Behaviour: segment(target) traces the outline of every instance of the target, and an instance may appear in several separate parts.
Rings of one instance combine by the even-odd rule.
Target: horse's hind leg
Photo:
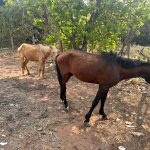
[[[42,79],[44,76],[45,66],[45,62],[43,62],[42,67]]]
[[[64,93],[66,93],[66,84],[62,82],[60,85],[60,98],[62,101],[63,103],[64,101]]]
[[[99,111],[100,115],[102,115],[102,119],[106,120],[107,118],[107,116],[104,112],[104,105],[106,100],[107,94],[109,90],[110,89],[106,89],[106,91],[105,89],[101,95],[101,105]]]
[[[67,73],[67,74],[62,75],[62,81],[60,85],[60,97],[64,103],[66,109],[67,107],[68,109],[68,103],[66,99],[66,84],[69,79],[72,75],[71,73]]]
[[[66,84],[67,83],[63,82],[62,83],[60,86],[60,97],[62,101],[62,103],[63,101],[66,109],[68,106],[68,104],[66,98]]]
[[[25,68],[27,71],[28,76],[30,73],[27,67],[27,63],[30,61],[26,59],[24,61],[24,58],[21,58],[21,62],[22,74],[24,75]]]
[[[24,69],[28,70],[27,71],[27,75],[30,75],[30,73],[27,67],[27,62],[28,64],[29,60],[25,59],[24,64]]]
[[[23,76],[24,74],[25,67],[24,62],[24,56],[22,57],[20,57],[20,60],[22,71]]]

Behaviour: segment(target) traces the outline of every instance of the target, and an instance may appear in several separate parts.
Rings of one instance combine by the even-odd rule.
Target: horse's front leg
[[[42,78],[44,78],[45,65],[45,64],[44,60],[41,65]]]
[[[88,113],[86,114],[84,124],[86,125],[84,126],[89,126],[89,123],[91,115],[94,109],[97,105],[99,102],[101,96],[101,92],[100,87],[93,102],[92,101],[92,105]]]
[[[42,73],[42,79],[44,75],[43,70],[44,72],[43,66],[44,62],[43,64],[43,60],[41,60],[39,61],[38,70],[38,76],[36,77],[40,77]]]
[[[85,123],[86,126],[89,126],[89,124],[88,124],[90,120],[91,115],[94,109],[97,105],[99,102],[101,98],[102,102],[101,100],[101,106],[99,112],[102,116],[103,114],[103,119],[106,119],[107,117],[107,116],[104,112],[104,105],[107,95],[109,88],[103,87],[99,86],[99,89],[95,98],[93,102],[92,101],[92,105],[88,113],[86,114],[84,123]]]

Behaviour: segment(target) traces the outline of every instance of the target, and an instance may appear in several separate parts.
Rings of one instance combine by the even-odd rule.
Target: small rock
[[[141,121],[142,117],[143,116],[138,116],[138,120],[139,118]]]
[[[126,121],[125,120],[125,124],[128,125],[132,125],[132,122]]]
[[[139,132],[132,132],[131,134],[139,137],[140,136],[144,136],[144,134]]]
[[[72,132],[76,134],[80,134],[80,133],[79,129],[75,126],[73,126],[71,130]]]
[[[81,101],[82,100],[86,99],[84,97],[80,97]]]
[[[41,127],[36,130],[41,131],[44,129]]]
[[[62,107],[58,107],[59,111],[61,108]]]
[[[1,141],[0,144],[0,146],[4,146],[8,144],[7,142],[3,141]]]
[[[52,108],[53,107],[48,107],[48,110],[51,110]]]
[[[121,120],[118,118],[115,120],[118,122]]]
[[[18,104],[16,104],[15,107],[19,108],[21,106]]]
[[[131,125],[126,125],[126,127],[131,128],[135,128],[137,126]]]
[[[54,64],[50,63],[50,67],[54,66],[52,65]]]
[[[10,104],[11,107],[15,105],[14,104]]]
[[[124,150],[127,149],[123,146],[120,146],[119,145],[118,150]]]

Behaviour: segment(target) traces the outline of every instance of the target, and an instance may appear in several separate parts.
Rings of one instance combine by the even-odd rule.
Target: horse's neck
[[[140,73],[141,77],[146,78],[150,78],[150,63],[149,65],[141,67]]]
[[[144,78],[150,76],[150,66],[138,66],[140,67],[126,68],[121,68],[120,71],[121,80],[126,79],[134,78],[139,77],[140,77]]]
[[[41,51],[46,54],[50,54],[51,50],[50,50],[49,46],[44,46],[41,44],[39,44],[40,48]]]

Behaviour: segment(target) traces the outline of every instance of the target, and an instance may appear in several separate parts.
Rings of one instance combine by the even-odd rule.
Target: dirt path
[[[59,98],[59,88],[55,70],[49,67],[49,64],[46,64],[46,68],[45,79],[38,79],[34,77],[36,74],[36,67],[34,64],[30,64],[30,69],[33,76],[21,76],[21,72],[19,62],[16,56],[2,53],[0,55],[0,150],[115,150],[123,148],[127,150],[150,150],[150,144],[150,89],[149,85],[142,80],[141,79],[137,82],[128,81],[122,82],[110,90],[106,104],[106,111],[110,120],[105,121],[101,121],[98,113],[98,106],[95,110],[91,119],[91,127],[87,128],[83,128],[83,124],[85,113],[88,111],[97,90],[97,85],[89,84],[81,82],[72,77],[67,86],[67,95],[70,108],[70,112],[65,112]]]

